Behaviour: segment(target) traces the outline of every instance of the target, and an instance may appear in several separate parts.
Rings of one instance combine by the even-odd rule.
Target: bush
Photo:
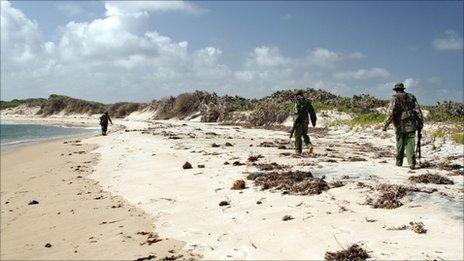
[[[50,116],[48,115],[58,114],[62,112],[67,115],[70,114],[93,114],[102,113],[106,110],[104,104],[95,102],[87,101],[59,95],[52,94],[49,98],[41,107],[38,113],[44,116]]]
[[[267,126],[276,124],[280,124],[286,120],[290,116],[290,112],[289,107],[290,102],[284,103],[279,104],[274,102],[262,102],[257,105],[253,112],[251,113],[249,121],[251,125],[258,126]]]
[[[459,123],[464,123],[464,104],[455,102],[447,101],[442,102],[438,102],[436,106],[428,107],[430,113],[427,118],[428,121],[438,122]]]
[[[18,106],[24,104],[29,107],[31,107],[42,106],[47,100],[43,98],[32,98],[28,99],[14,99],[10,101],[0,101],[0,109],[4,109],[17,107]]]
[[[135,103],[123,102],[119,102],[121,103],[117,103],[109,105],[108,105],[106,110],[108,111],[110,116],[112,117],[119,118],[123,118],[127,116],[133,112],[144,108],[148,105],[147,104]]]

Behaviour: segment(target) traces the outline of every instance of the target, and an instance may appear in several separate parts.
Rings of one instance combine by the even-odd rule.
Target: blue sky
[[[84,1],[72,2],[16,1],[2,2],[2,99],[47,96],[53,92],[76,97],[111,102],[124,100],[146,101],[197,89],[251,97],[262,97],[276,90],[308,87],[321,88],[343,95],[367,93],[386,99],[392,94],[391,88],[395,82],[403,81],[422,103],[432,104],[439,100],[463,100],[463,1],[360,2],[313,1],[281,2],[211,1],[189,2],[98,2]]]

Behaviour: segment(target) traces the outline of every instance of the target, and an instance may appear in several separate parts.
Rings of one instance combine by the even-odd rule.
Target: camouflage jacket
[[[312,126],[315,127],[317,118],[316,115],[314,108],[311,103],[310,101],[303,97],[304,98],[299,98],[294,102],[293,109],[293,117],[294,125],[297,124],[304,124],[308,125],[309,123],[309,119],[311,119]]]
[[[100,117],[100,125],[108,125],[108,122],[112,122],[110,123],[113,124],[110,117],[108,116],[110,115],[104,114]]]
[[[398,132],[413,132],[417,130],[422,129],[423,125],[423,116],[419,105],[414,95],[404,92],[393,95],[389,105],[387,114],[387,118],[384,124],[385,130],[392,121],[397,133]]]

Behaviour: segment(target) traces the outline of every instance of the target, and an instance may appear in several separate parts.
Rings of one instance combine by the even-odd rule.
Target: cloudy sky
[[[199,89],[249,97],[261,97],[280,89],[305,88],[309,87],[325,89],[340,95],[367,93],[387,99],[395,82],[403,81],[422,103],[432,104],[439,100],[463,100],[463,1],[361,2],[280,2],[276,1],[264,2],[227,1],[173,2],[152,1],[134,2],[102,2],[80,1],[75,2],[7,1],[1,0],[1,95],[3,100],[31,97],[46,97],[53,93],[106,102],[127,101],[146,101]]]

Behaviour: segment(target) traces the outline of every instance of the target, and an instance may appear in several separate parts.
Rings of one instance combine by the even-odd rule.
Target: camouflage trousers
[[[416,163],[415,152],[415,132],[397,132],[396,135],[396,165],[398,166],[402,166],[403,164],[403,160],[405,151],[406,149],[406,155],[409,166],[410,166],[414,167]]]
[[[106,135],[108,126],[108,124],[102,124],[101,127],[102,131],[102,135]]]
[[[302,138],[304,141],[305,145],[307,145],[307,146],[311,144],[310,139],[308,133],[308,124],[300,124],[296,126],[295,127],[294,131],[295,145],[295,149],[296,153],[301,154],[302,152]]]

